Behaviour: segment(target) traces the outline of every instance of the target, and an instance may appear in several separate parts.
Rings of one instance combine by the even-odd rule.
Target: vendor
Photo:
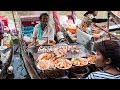
[[[82,21],[81,26],[82,31],[86,32],[87,33],[92,34],[93,31],[97,29],[93,28],[95,29],[92,28],[94,27],[93,23],[98,23],[107,22],[108,20],[109,19],[104,19],[100,18],[102,19],[97,19],[96,17],[98,13],[98,11],[87,11],[84,15],[84,17]],[[111,18],[110,21],[113,21],[113,18]],[[103,33],[104,32],[100,33],[100,35],[99,36],[103,34]]]
[[[120,46],[117,41],[106,40],[101,42],[100,42],[95,45],[96,53],[95,65],[98,67],[99,67],[103,69],[103,71],[99,71],[93,72],[92,73],[88,75],[87,79],[120,79]]]
[[[36,42],[36,40],[42,40],[43,38],[44,37],[48,38],[50,42],[51,41],[54,41],[54,36],[55,32],[53,27],[49,22],[49,15],[46,13],[42,13],[39,18],[40,19],[40,23],[37,24],[34,29],[33,36],[33,42]]]

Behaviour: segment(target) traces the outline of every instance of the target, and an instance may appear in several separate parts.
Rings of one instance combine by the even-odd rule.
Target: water
[[[28,74],[24,65],[24,63],[20,54],[20,50],[19,48],[15,54],[14,52],[14,56],[13,54],[11,65],[12,65],[14,69],[13,72],[14,76],[13,79],[30,79],[29,75]],[[15,49],[17,46],[16,44]]]

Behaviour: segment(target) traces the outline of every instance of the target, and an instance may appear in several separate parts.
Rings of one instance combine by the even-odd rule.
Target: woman
[[[104,41],[100,42],[95,45],[96,51],[96,57],[95,64],[98,68],[99,67],[103,69],[103,71],[100,71],[94,72],[89,75],[88,75],[87,79],[120,79],[120,46],[117,41],[105,40],[107,41]]]
[[[40,23],[35,26],[33,34],[33,42],[36,42],[36,40],[42,40],[44,37],[50,40],[50,41],[54,41],[54,28],[52,27],[53,26],[48,23],[49,21],[49,15],[46,13],[42,13],[39,18],[40,19]]]

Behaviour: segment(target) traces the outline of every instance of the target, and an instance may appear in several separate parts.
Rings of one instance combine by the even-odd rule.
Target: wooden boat
[[[110,16],[114,19],[113,23],[116,25],[109,26],[109,30],[111,31],[120,30],[120,11],[111,11],[109,12]]]
[[[33,49],[32,47],[32,51],[31,49],[30,51],[26,45],[26,43],[23,39],[23,35],[21,32],[20,39],[20,43],[21,51],[21,55],[22,55],[25,66],[28,73],[32,80],[33,79],[43,79],[44,78],[42,74],[41,76],[41,70],[39,70],[36,66],[35,61],[36,59],[34,58],[37,58],[36,52],[37,54],[37,48],[38,50],[39,46],[37,47],[36,45]],[[70,36],[66,33],[64,32],[66,32],[64,28],[63,27],[63,31],[61,31],[65,34],[64,35],[66,42],[66,44],[72,44],[75,42],[71,40]],[[87,53],[87,51],[83,45],[84,49],[83,51]],[[60,43],[59,41],[58,43]],[[66,70],[65,71],[66,73]]]
[[[109,31],[115,36],[119,39],[119,43],[120,41],[120,11],[112,11],[110,12],[109,12],[111,17],[115,20],[112,22],[115,24],[111,26],[109,26]]]
[[[32,59],[34,59],[29,57],[31,56],[29,56],[27,51],[24,49],[23,44],[21,44],[21,55],[22,55],[25,66],[26,69],[31,79],[40,79],[40,77],[34,67],[34,63]]]
[[[40,46],[36,46],[30,49],[27,49],[26,44],[23,44],[25,43],[21,41],[21,45],[20,43],[21,47],[21,52],[25,66],[28,73],[32,80],[33,79],[44,79],[44,77],[42,72],[39,68],[38,70],[38,67],[37,67],[35,62],[38,56],[39,55],[41,54],[37,53],[37,51],[39,47]],[[82,70],[87,69],[87,72],[85,73],[81,73],[84,74],[82,75],[87,74],[95,70],[96,68],[94,64],[93,65],[89,65],[81,67],[79,68],[84,68],[79,70]],[[62,72],[63,70],[66,74],[64,75],[67,75],[67,73],[70,78],[78,76],[76,75],[78,74],[74,74],[70,71],[73,67],[74,68],[73,66],[71,69],[64,70],[63,68]],[[85,48],[81,47],[82,48],[81,51],[85,50]],[[56,68],[54,71],[55,72],[57,72]],[[82,52],[81,52],[82,54],[84,53]],[[79,67],[76,68],[77,70],[78,68]],[[67,58],[70,59],[69,57]],[[69,70],[69,75],[68,73]],[[86,50],[85,52],[87,52]],[[72,55],[68,55],[70,56]],[[59,70],[61,70],[60,68]]]

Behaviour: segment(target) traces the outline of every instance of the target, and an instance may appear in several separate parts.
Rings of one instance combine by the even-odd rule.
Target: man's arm
[[[93,17],[92,22],[98,23],[107,22],[109,20],[107,19],[98,19],[94,18]]]
[[[38,26],[37,24],[34,28],[33,35],[33,42],[36,43],[37,36],[38,30]]]
[[[55,34],[55,30],[52,25],[50,25],[50,29],[51,29],[49,33],[49,37],[48,35],[49,40],[54,41]]]

